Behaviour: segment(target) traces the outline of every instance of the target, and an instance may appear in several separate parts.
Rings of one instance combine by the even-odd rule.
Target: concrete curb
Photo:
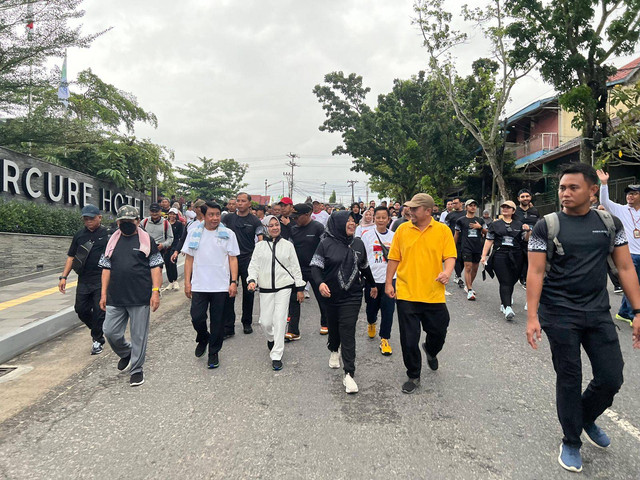
[[[55,338],[73,329],[82,324],[74,310],[73,306],[64,309],[50,316],[32,323],[0,338],[0,364],[6,362],[40,344]],[[178,265],[178,274],[180,279],[183,275],[184,269],[184,265]],[[163,268],[163,281],[167,282],[166,272]]]

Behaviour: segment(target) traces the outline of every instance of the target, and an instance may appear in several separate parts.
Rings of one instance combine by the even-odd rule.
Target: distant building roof
[[[507,126],[511,125],[542,108],[546,106],[559,98],[556,96],[552,96],[532,103],[526,107],[517,112],[511,116],[507,118]]]
[[[612,86],[620,84],[624,84],[628,82],[634,74],[640,70],[640,57],[627,64],[617,70],[616,74],[612,75],[608,80],[608,86]]]

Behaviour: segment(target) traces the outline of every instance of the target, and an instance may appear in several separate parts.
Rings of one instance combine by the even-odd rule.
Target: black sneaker
[[[616,287],[614,287],[614,294],[622,294],[624,293],[622,287],[618,286]]]
[[[420,383],[420,378],[415,378],[417,379],[408,379],[402,386],[402,392],[407,394],[411,394],[415,392],[418,387]]]
[[[253,333],[253,330],[251,325],[247,325],[243,326],[243,333],[245,334],[249,334]]]
[[[208,368],[210,369],[214,369],[219,367],[219,363],[218,354],[216,353],[214,354],[209,356],[208,363]]]
[[[458,283],[459,288],[464,288],[465,284],[463,279],[461,278],[459,278]]]
[[[127,356],[120,359],[117,365],[118,370],[122,372],[128,370],[130,367],[131,354]]]
[[[426,347],[426,342],[422,342],[422,347],[426,355],[427,359],[427,363],[430,369],[434,371],[438,369],[439,365],[437,357],[431,357],[428,353]]]
[[[97,355],[102,353],[103,351],[103,344],[98,341],[93,341],[92,346],[91,355]]]
[[[196,347],[195,350],[195,356],[199,358],[199,357],[203,356],[207,349],[208,342],[199,342]]]
[[[225,340],[229,338],[234,336],[235,334],[235,332],[231,332],[229,333],[225,333],[223,336],[223,340]]]
[[[142,372],[138,372],[131,375],[130,380],[130,386],[133,387],[141,385],[144,383],[144,377]]]
[[[283,368],[283,364],[281,360],[273,360],[272,362],[272,366],[273,370],[278,371],[282,369]]]
[[[274,346],[274,341],[267,341],[267,345],[270,352]]]

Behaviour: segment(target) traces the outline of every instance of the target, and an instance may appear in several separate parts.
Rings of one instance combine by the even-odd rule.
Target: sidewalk
[[[63,295],[57,290],[59,272],[11,285],[3,286],[0,290],[0,364],[37,345],[53,338],[81,324],[73,308],[75,301],[77,275],[72,271],[67,281],[67,293]],[[184,261],[181,256],[178,266],[178,274],[182,275]],[[166,273],[163,269],[164,282],[166,282]]]

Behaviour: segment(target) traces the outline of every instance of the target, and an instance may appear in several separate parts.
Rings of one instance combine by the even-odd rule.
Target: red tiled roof
[[[624,66],[619,68],[615,74],[608,78],[608,83],[616,83],[621,81],[628,77],[631,74],[640,67],[640,57],[631,62]]]

